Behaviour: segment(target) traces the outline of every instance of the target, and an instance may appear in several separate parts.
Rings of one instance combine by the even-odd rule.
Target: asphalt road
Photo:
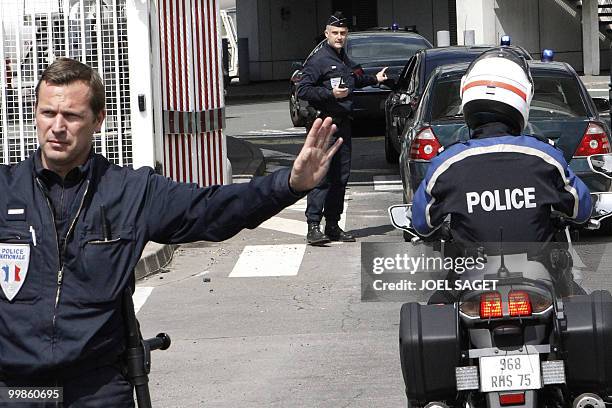
[[[389,226],[387,207],[402,201],[397,167],[385,163],[382,137],[374,135],[354,139],[353,169],[345,203],[346,215],[340,222],[358,238],[356,243],[334,244],[324,247],[305,246],[305,200],[301,200],[255,230],[248,230],[223,243],[195,243],[181,246],[166,272],[139,283],[137,304],[142,306],[138,314],[145,337],[164,330],[172,336],[173,346],[165,352],[154,352],[150,386],[155,407],[405,407],[404,387],[398,357],[398,317],[402,301],[421,300],[421,293],[407,293],[406,297],[382,302],[361,300],[362,249],[379,242],[393,249],[395,244],[417,256],[423,249],[403,243],[402,234]],[[290,165],[304,140],[304,130],[291,128],[286,101],[228,107],[227,134],[248,139],[264,151],[269,170]],[[579,259],[585,263],[583,281],[587,289],[603,288],[612,289],[612,279],[609,274],[608,237],[592,235],[585,238],[586,244],[578,248]]]

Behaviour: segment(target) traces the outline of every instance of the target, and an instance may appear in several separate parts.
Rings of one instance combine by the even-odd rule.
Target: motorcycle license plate
[[[480,367],[481,391],[484,392],[536,389],[541,388],[541,378],[539,354],[525,354],[521,355],[517,355],[486,357],[481,357],[479,361]]]

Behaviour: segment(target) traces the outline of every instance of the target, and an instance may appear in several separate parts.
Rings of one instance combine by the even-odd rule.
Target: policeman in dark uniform
[[[133,283],[133,271],[148,241],[171,244],[201,240],[220,241],[229,238],[244,228],[253,228],[285,207],[294,203],[320,182],[341,142],[328,146],[334,128],[331,119],[315,121],[292,168],[280,170],[266,177],[256,178],[249,183],[199,188],[195,185],[174,182],[146,167],[137,170],[114,165],[92,150],[93,134],[100,130],[105,117],[105,92],[100,76],[89,67],[75,60],[63,58],[56,61],[45,70],[36,89],[36,123],[40,148],[27,159],[13,166],[0,166],[0,347],[0,387],[63,387],[63,404],[46,406],[70,408],[85,407],[129,408],[134,406],[133,389],[124,372],[125,329],[121,311],[124,290]],[[41,405],[25,403],[27,407]]]
[[[320,111],[319,118],[331,117],[338,128],[333,138],[342,138],[344,142],[339,151],[333,158],[326,178],[308,194],[306,214],[308,225],[307,240],[309,244],[318,245],[332,241],[355,242],[354,237],[341,229],[338,225],[343,209],[345,190],[349,179],[351,162],[351,127],[352,93],[354,89],[382,82],[387,79],[384,68],[374,76],[364,74],[347,56],[344,47],[348,33],[348,24],[341,12],[335,12],[329,19],[324,33],[327,41],[306,63],[297,90],[298,97],[309,102],[311,106]],[[320,230],[320,221],[324,215],[326,220],[325,233]]]

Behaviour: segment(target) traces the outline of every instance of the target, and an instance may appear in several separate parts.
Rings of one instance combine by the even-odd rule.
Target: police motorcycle
[[[597,290],[588,295],[573,283],[572,260],[573,249],[568,226],[560,218],[559,227],[567,238],[566,247],[548,252],[557,273],[550,272],[551,263],[530,260],[525,254],[505,254],[503,237],[495,254],[487,254],[483,248],[475,255],[484,257],[486,267],[476,276],[461,276],[462,281],[479,279],[496,282],[494,289],[467,285],[453,293],[452,302],[406,303],[401,307],[399,339],[401,365],[409,407],[430,408],[467,407],[584,407],[599,408],[612,407],[612,295],[606,291]],[[389,211],[392,225],[411,235],[413,245],[432,245],[444,258],[444,250],[452,243],[452,232],[434,242],[424,243],[411,227],[410,204],[390,206]],[[597,230],[604,219],[612,216],[612,193],[592,193],[593,211],[585,228]],[[592,170],[612,179],[612,155],[600,155],[587,158]]]

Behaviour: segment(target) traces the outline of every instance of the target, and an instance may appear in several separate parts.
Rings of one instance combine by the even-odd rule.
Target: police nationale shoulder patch
[[[30,256],[30,246],[27,244],[0,244],[0,285],[5,296],[10,301],[18,294],[27,276]]]

